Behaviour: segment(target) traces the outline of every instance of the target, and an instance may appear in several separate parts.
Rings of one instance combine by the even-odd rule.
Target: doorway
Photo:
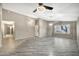
[[[13,50],[15,47],[15,33],[14,35],[15,31],[15,25],[14,21],[2,21],[1,25],[2,35],[2,44],[3,50],[9,52],[13,51]]]

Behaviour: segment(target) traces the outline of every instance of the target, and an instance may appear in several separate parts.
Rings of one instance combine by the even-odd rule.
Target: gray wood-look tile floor
[[[47,37],[45,38],[35,38],[37,39],[33,38],[29,38],[28,41],[26,38],[25,40],[22,44],[17,47],[13,53],[8,54],[4,54],[2,55],[15,56],[78,56],[79,55],[78,48],[76,41],[77,40],[63,38],[58,38],[54,37],[56,38],[52,37]]]

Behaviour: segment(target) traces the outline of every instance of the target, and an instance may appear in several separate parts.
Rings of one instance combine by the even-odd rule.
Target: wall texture
[[[2,14],[2,6],[0,2],[0,48],[1,46],[1,42],[2,38],[1,31],[1,26]]]
[[[3,16],[3,20],[10,21],[14,21],[15,23],[15,38],[18,39],[22,39],[32,37],[36,36],[35,35],[35,23],[36,19],[28,17],[23,15],[21,15],[17,13],[4,9],[2,11],[3,15],[1,16]],[[39,33],[38,31],[39,37],[46,37],[47,35],[47,21],[46,21],[42,19],[37,19],[38,20],[38,24],[39,28],[38,27]]]
[[[35,20],[32,18],[19,14],[8,10],[2,9],[3,16],[2,14],[3,18],[3,20],[10,21],[14,21],[15,23],[15,38],[18,39],[22,39],[32,37],[34,36],[35,27],[34,29]]]
[[[47,21],[40,19],[39,20],[39,35],[40,33],[39,37],[46,37],[47,35]]]
[[[49,26],[49,23],[51,22],[44,21],[46,20],[38,19],[39,21],[39,37],[53,36],[58,37],[68,38],[72,39],[76,39],[76,22],[71,21],[67,21],[59,22],[61,21],[57,22],[52,22],[53,24],[53,26]],[[35,35],[35,25],[34,27],[35,23],[35,19],[22,15],[19,14],[8,10],[3,9],[2,11],[3,13],[2,17],[3,15],[3,20],[12,21],[16,22],[15,23],[15,38],[18,39],[22,39],[30,37],[34,37]],[[70,29],[71,33],[69,34],[64,34],[64,35],[60,33],[58,34],[54,33],[54,25],[58,25],[56,24],[70,24],[71,28],[70,27],[71,31]]]
[[[79,50],[79,17],[77,21],[77,27],[76,25],[77,29],[77,38],[78,48]]]
[[[76,22],[74,21],[75,22],[71,21],[60,21],[56,22],[52,22],[53,24],[53,26],[49,27],[51,26],[47,26],[50,28],[47,29],[51,28],[48,32],[49,37],[50,36],[59,37],[72,39],[76,39]],[[64,34],[58,33],[54,33],[54,26],[58,24],[60,25],[63,24],[70,24],[70,34]],[[49,21],[49,23],[50,23],[50,22]]]
[[[53,30],[53,24],[54,22],[53,21],[49,22],[48,20],[47,27],[48,25],[47,30],[47,36],[49,37],[53,37],[54,36],[53,33],[54,33]],[[52,23],[52,25],[51,26],[48,24]]]

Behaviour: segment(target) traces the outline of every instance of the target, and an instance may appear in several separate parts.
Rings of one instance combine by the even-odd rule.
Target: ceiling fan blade
[[[43,5],[43,3],[38,3],[39,6]]]
[[[45,8],[51,10],[54,8],[52,7],[51,7],[44,5]]]
[[[36,12],[38,10],[36,9],[32,12]]]

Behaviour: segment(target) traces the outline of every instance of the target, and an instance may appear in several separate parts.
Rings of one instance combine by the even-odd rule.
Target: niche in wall
[[[65,34],[70,34],[70,24],[60,24],[62,25],[58,24],[54,26],[54,33],[58,33]]]

